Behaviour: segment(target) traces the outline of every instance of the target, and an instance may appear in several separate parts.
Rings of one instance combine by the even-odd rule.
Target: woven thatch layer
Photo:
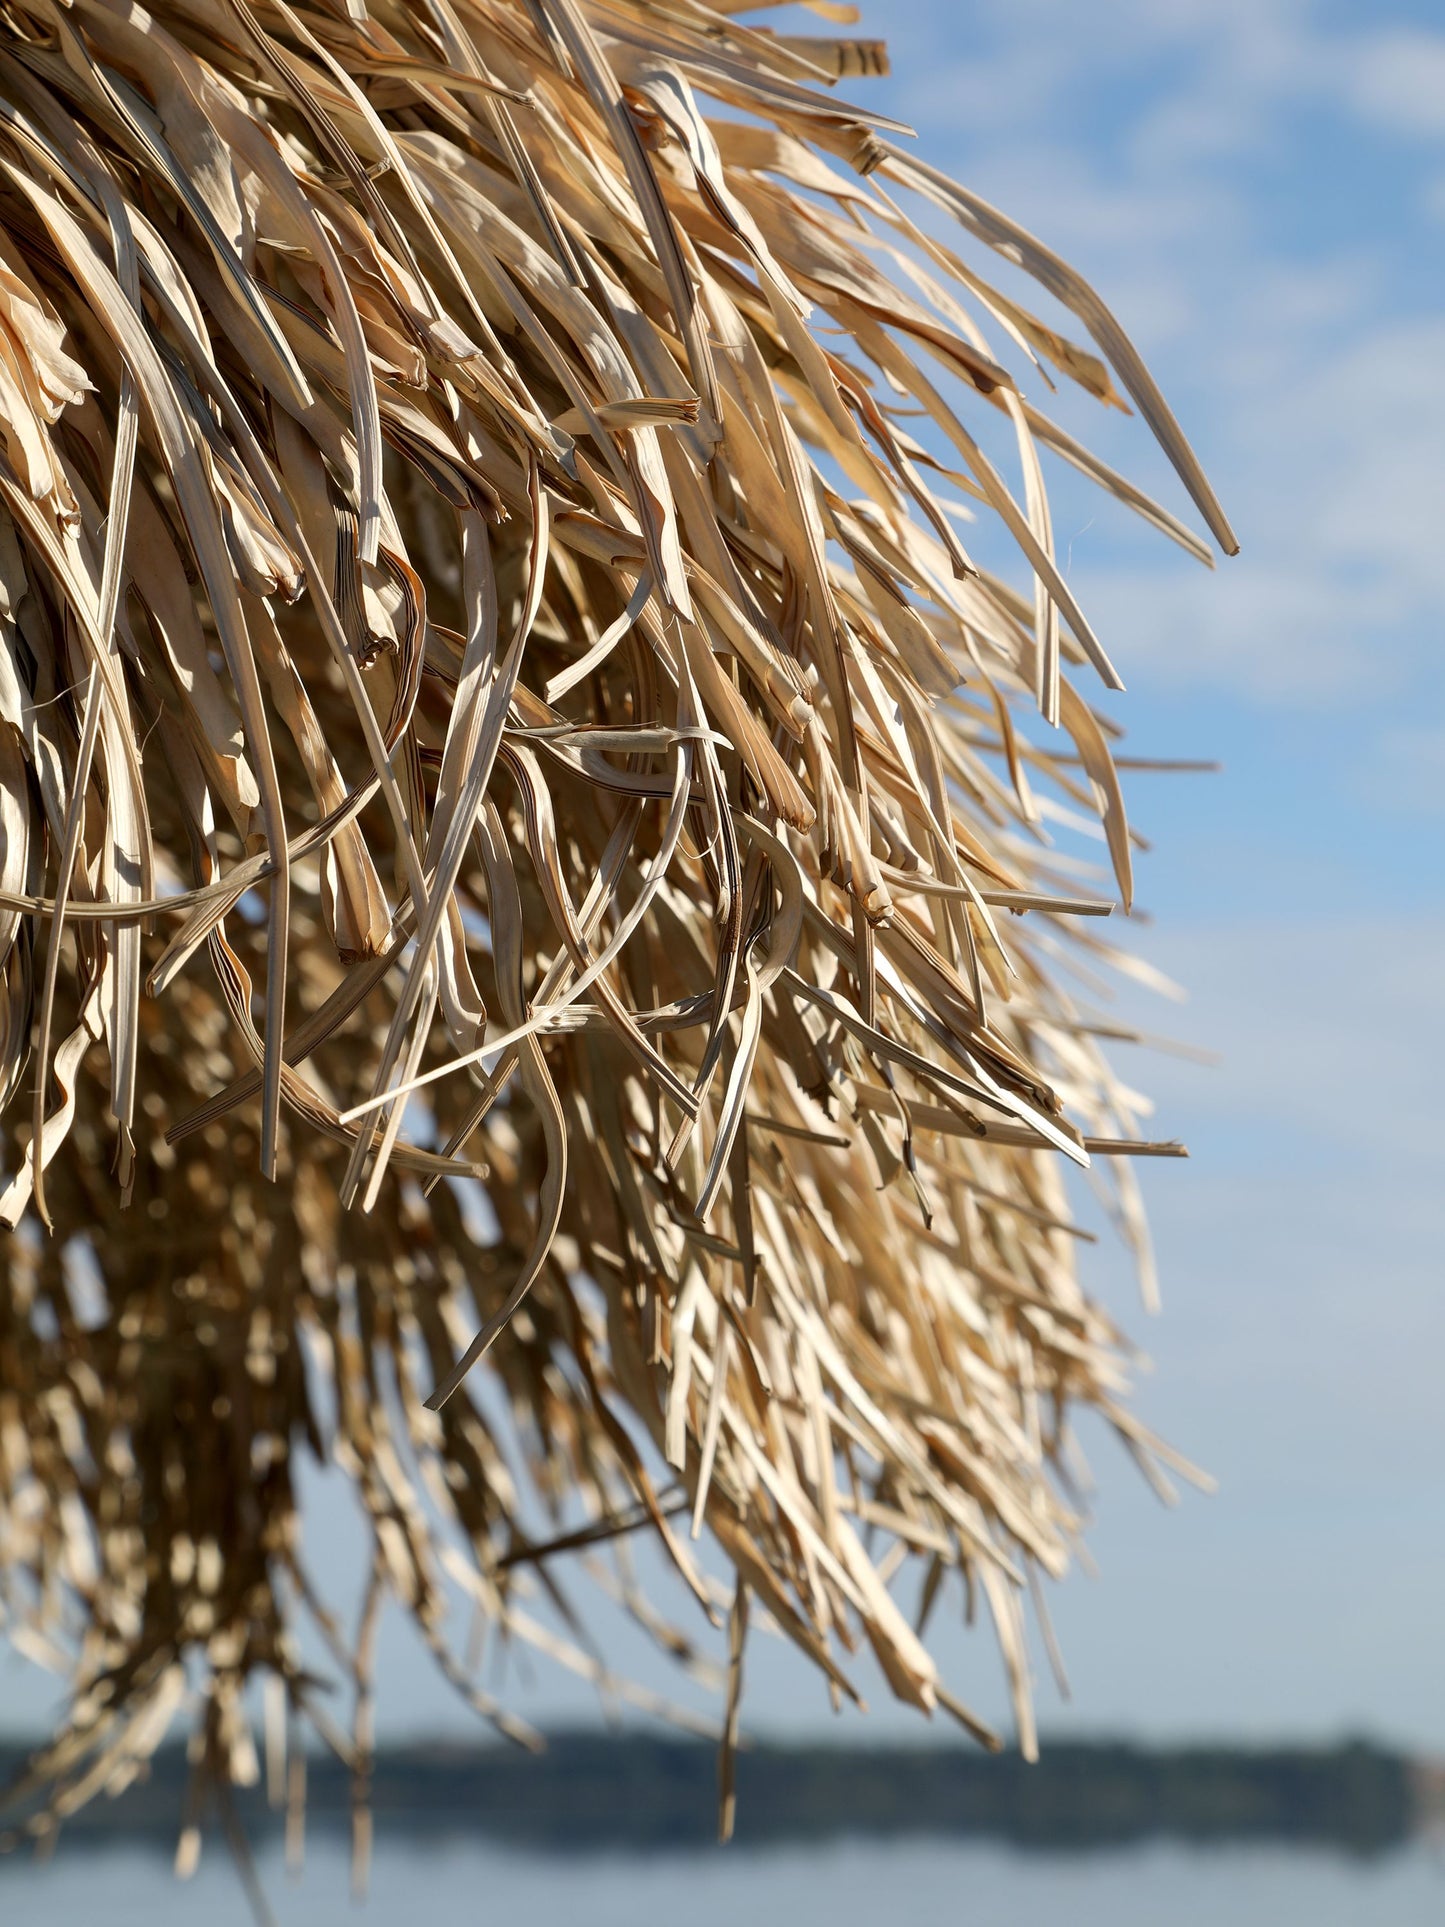
[[[1048,251],[827,88],[882,64],[876,44],[770,35],[693,0],[163,0],[4,0],[0,36],[0,1013],[5,1285],[0,1295],[0,1596],[13,1638],[55,1652],[78,1687],[69,1731],[36,1767],[62,1812],[145,1754],[198,1678],[205,1774],[248,1771],[241,1686],[259,1672],[365,1769],[375,1613],[390,1592],[485,1714],[443,1623],[447,1590],[471,1596],[491,1628],[601,1669],[528,1615],[526,1585],[563,1571],[527,1534],[546,1506],[566,1551],[613,1541],[605,1575],[637,1618],[689,1658],[632,1582],[627,1531],[651,1530],[710,1616],[731,1615],[730,1736],[751,1600],[847,1694],[846,1653],[864,1637],[903,1699],[959,1713],[890,1582],[921,1561],[925,1616],[954,1574],[990,1608],[1031,1743],[1021,1600],[1038,1574],[1062,1574],[1079,1524],[1066,1473],[1071,1406],[1096,1407],[1150,1468],[1161,1452],[1125,1410],[1119,1336],[1078,1284],[1061,1158],[1098,1170],[1148,1277],[1142,1219],[1119,1151],[1138,1147],[1140,1102],[1116,1081],[1072,989],[1110,955],[1080,920],[1111,901],[1050,848],[1046,821],[1097,821],[1127,907],[1131,837],[1096,689],[1119,681],[1054,560],[1042,462],[1057,454],[1204,560],[1204,545],[1023,398],[1061,378],[1145,416],[1221,544],[1230,531],[1149,376],[1101,301]],[[374,1572],[358,1631],[342,1632],[306,1563],[292,1460],[308,1446],[354,1480],[374,1529]],[[351,1739],[327,1725],[297,1647],[296,1619],[314,1617],[358,1695]],[[1079,347],[991,283],[990,250],[1033,275],[1093,340]],[[1021,555],[1021,589],[969,559],[961,524],[996,517]],[[496,1401],[462,1378],[486,1349],[534,1490],[517,1489]],[[737,1578],[718,1601],[688,1536],[706,1526]],[[983,449],[1009,433],[1017,484]]]

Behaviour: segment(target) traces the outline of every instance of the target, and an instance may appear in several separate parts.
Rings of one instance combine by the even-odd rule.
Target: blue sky
[[[1220,1494],[1163,1516],[1121,1465],[1101,1463],[1096,1582],[1071,1580],[1053,1602],[1076,1699],[1049,1722],[1173,1732],[1375,1729],[1436,1746],[1445,1738],[1445,1672],[1437,1653],[1445,1586],[1445,1421],[1439,1387],[1445,1204],[1438,1108],[1445,921],[1445,541],[1445,26],[1438,6],[1251,0],[976,0],[877,11],[895,53],[890,100],[938,161],[1041,235],[1099,285],[1150,360],[1224,499],[1245,551],[1210,576],[1077,491],[1061,490],[1054,523],[1078,592],[1130,686],[1114,706],[1138,751],[1221,757],[1221,776],[1134,779],[1130,807],[1157,847],[1142,867],[1141,897],[1156,919],[1140,946],[1192,992],[1152,1023],[1222,1052],[1217,1069],[1142,1058],[1135,1073],[1194,1159],[1144,1172],[1165,1285],[1161,1319],[1129,1321],[1156,1362],[1140,1401],[1150,1419],[1219,1475]],[[1183,507],[1136,423],[1102,423],[1107,450]],[[1112,1303],[1128,1304],[1122,1266],[1104,1254],[1092,1277]]]
[[[1044,1728],[1310,1735],[1362,1729],[1445,1748],[1445,1431],[1440,1384],[1445,1321],[1445,1137],[1438,1121],[1445,944],[1445,24],[1436,5],[1373,0],[921,0],[864,10],[863,28],[890,38],[894,76],[864,95],[916,126],[926,154],[1024,222],[1094,280],[1149,358],[1233,517],[1245,554],[1210,575],[1062,475],[1054,522],[1072,581],[1130,687],[1113,705],[1137,752],[1222,758],[1220,776],[1134,778],[1130,808],[1157,848],[1141,867],[1140,897],[1155,919],[1138,945],[1191,990],[1188,1005],[1142,1011],[1148,1023],[1221,1052],[1217,1068],[1135,1053],[1130,1079],[1157,1095],[1159,1131],[1190,1142],[1192,1162],[1143,1171],[1164,1281],[1164,1314],[1144,1319],[1123,1256],[1102,1248],[1090,1277],[1155,1360],[1138,1402],[1149,1421],[1219,1476],[1220,1493],[1164,1513],[1120,1455],[1100,1445],[1096,1580],[1075,1575],[1050,1600],[1075,1692],[1065,1708],[1038,1669]],[[755,1639],[747,1713],[754,1728],[828,1727],[826,1700],[800,1661]],[[456,1724],[464,1717],[395,1624],[384,1636],[383,1729]],[[1065,419],[1181,512],[1187,506],[1141,427],[1084,405]],[[951,1682],[985,1711],[1002,1711],[990,1634],[942,1638]],[[593,1705],[584,1688],[541,1672],[515,1699],[537,1718],[583,1717]],[[344,1494],[325,1492],[321,1533],[345,1552]],[[22,1717],[43,1702],[7,1662],[0,1677]],[[920,1730],[874,1695],[876,1733]],[[662,1684],[640,1647],[621,1636],[615,1655]]]

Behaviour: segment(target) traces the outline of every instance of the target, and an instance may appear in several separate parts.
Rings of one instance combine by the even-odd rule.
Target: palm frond
[[[1131,900],[1131,832],[1098,689],[1121,683],[1054,553],[1044,464],[1057,455],[1203,560],[1203,540],[1089,452],[1022,391],[1063,382],[1144,416],[1219,545],[1234,539],[1178,426],[1110,310],[1039,241],[910,154],[900,129],[832,91],[884,66],[877,42],[776,34],[695,0],[0,0],[0,1218],[0,1599],[12,1638],[71,1669],[70,1718],[33,1767],[37,1833],[133,1770],[201,1679],[198,1775],[222,1785],[251,1771],[244,1687],[269,1675],[281,1728],[312,1721],[366,1773],[374,1612],[391,1593],[479,1713],[525,1738],[451,1644],[446,1601],[465,1594],[490,1628],[609,1681],[601,1661],[527,1610],[529,1589],[561,1602],[563,1555],[603,1556],[625,1606],[685,1663],[702,1661],[638,1590],[627,1546],[647,1532],[730,1642],[725,1737],[735,1743],[750,1601],[846,1695],[860,1638],[900,1698],[984,1729],[948,1689],[891,1584],[902,1565],[987,1602],[1031,1748],[1023,1601],[1033,1577],[1063,1575],[1082,1521],[1068,1472],[1073,1411],[1093,1407],[1153,1473],[1171,1458],[1128,1411],[1121,1335],[1079,1283],[1064,1163],[1098,1173],[1148,1280],[1148,1239],[1123,1152],[1158,1152],[1083,1000],[1115,954],[1081,922]],[[354,1482],[373,1534],[372,1585],[354,1640],[326,1604],[297,1512],[297,1460],[308,1448]],[[298,1628],[311,1621],[357,1694],[350,1739],[326,1719]],[[1097,829],[1114,878],[1082,874],[1044,833],[1053,820]],[[1023,269],[1086,330],[1078,344],[989,277]],[[734,1576],[721,1589],[693,1542],[704,1531]]]

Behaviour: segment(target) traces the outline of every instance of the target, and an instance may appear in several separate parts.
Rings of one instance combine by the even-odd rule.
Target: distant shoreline
[[[1116,1848],[1153,1841],[1286,1845],[1363,1856],[1387,1854],[1445,1819],[1445,1772],[1366,1741],[1326,1748],[1195,1746],[1157,1748],[1122,1742],[1046,1742],[1039,1764],[957,1748],[755,1745],[738,1756],[737,1845],[745,1847],[863,1837],[985,1840],[1045,1851]],[[381,1748],[370,1775],[370,1802],[378,1841],[470,1838],[538,1852],[652,1852],[706,1847],[716,1833],[716,1751],[708,1742],[638,1733],[560,1732],[539,1757],[509,1747],[440,1741]],[[63,1825],[61,1841],[69,1846],[174,1845],[184,1809],[187,1770],[182,1746],[169,1744],[156,1755],[149,1773],[116,1799],[96,1798]],[[350,1826],[351,1777],[334,1757],[308,1758],[307,1833],[333,1834]],[[236,1809],[248,1836],[258,1841],[285,1823],[259,1788],[242,1791]],[[10,1783],[25,1759],[23,1747],[0,1744],[0,1787]],[[0,1825],[13,1827],[24,1813],[6,1810]]]

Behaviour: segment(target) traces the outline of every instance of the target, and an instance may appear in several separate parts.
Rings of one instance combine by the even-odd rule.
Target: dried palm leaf
[[[1127,1411],[1123,1340],[1080,1284],[1061,1160],[1097,1170],[1152,1145],[1071,984],[1114,956],[1077,923],[1111,904],[1044,835],[1045,820],[1097,826],[1127,909],[1132,833],[1092,679],[1120,683],[1054,555],[1043,462],[1056,453],[1204,560],[1206,545],[1025,399],[1000,355],[1144,415],[1220,545],[1233,537],[1177,425],[1110,311],[1040,243],[899,145],[900,130],[830,91],[884,65],[878,43],[777,35],[694,0],[0,0],[0,1218],[0,1597],[10,1637],[70,1669],[70,1715],[26,1782],[35,1834],[128,1776],[197,1695],[197,1802],[255,1774],[245,1687],[270,1679],[268,1756],[279,1797],[296,1797],[306,1721],[353,1760],[364,1811],[376,1613],[393,1596],[479,1713],[525,1738],[448,1640],[448,1600],[611,1686],[556,1568],[578,1550],[675,1657],[703,1663],[638,1590],[628,1535],[649,1533],[729,1641],[726,1744],[735,1743],[748,1624],[772,1623],[848,1695],[847,1655],[866,1639],[896,1694],[992,1738],[947,1689],[891,1582],[922,1573],[924,1617],[951,1575],[990,1606],[1031,1749],[1023,1594],[1066,1568],[1081,1521],[1067,1475],[1071,1412],[1097,1410],[1155,1477],[1169,1457]],[[310,1566],[297,1505],[297,1458],[309,1450],[353,1481],[371,1526],[372,1572],[357,1634],[345,1635]],[[1040,282],[1093,338],[1079,346],[956,253],[939,214]],[[354,1731],[329,1722],[304,1656],[309,1620],[356,1691]],[[976,504],[1013,539],[1021,587],[970,559],[954,525]],[[1138,1196],[1124,1174],[1108,1195],[1148,1276]],[[691,1545],[705,1531],[734,1576],[723,1589]],[[573,1641],[525,1608],[539,1584]]]

